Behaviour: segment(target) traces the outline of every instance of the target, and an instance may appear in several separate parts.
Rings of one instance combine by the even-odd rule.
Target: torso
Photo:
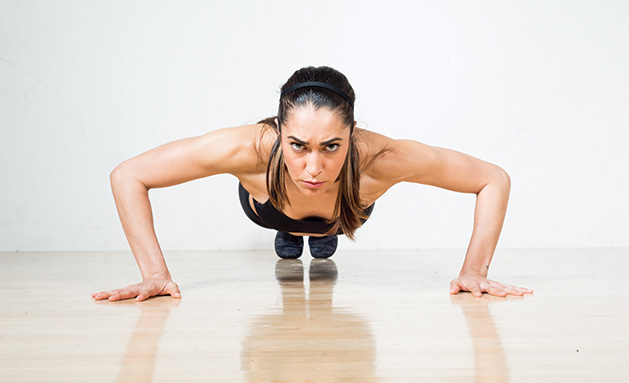
[[[329,220],[333,219],[336,194],[331,192],[316,199],[306,197],[295,188],[291,180],[288,180],[286,189],[288,198],[290,202],[282,213],[293,220],[302,220],[312,217],[317,217]],[[250,194],[250,206],[255,210],[253,199],[262,204],[266,203],[269,198],[266,186],[266,167],[269,155],[277,134],[270,129],[260,140],[258,135],[257,141],[262,145],[258,149],[260,155],[258,161],[265,161],[259,164],[254,171],[236,175],[242,185]],[[360,192],[361,200],[365,206],[370,206],[391,186],[385,182],[378,181],[369,170],[360,175]],[[376,141],[385,141],[386,137],[367,131],[362,131],[364,144],[358,143],[358,147],[361,160],[365,160],[382,148],[383,144]],[[260,132],[264,128],[260,124]]]

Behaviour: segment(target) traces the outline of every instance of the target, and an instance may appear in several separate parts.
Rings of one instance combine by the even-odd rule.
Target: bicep
[[[422,143],[410,140],[397,140],[394,149],[394,161],[398,164],[396,170],[396,182],[411,182],[429,185],[464,193],[478,193],[489,183],[498,178],[508,179],[508,175],[499,167],[490,163],[460,152],[444,148],[429,146]]]
[[[157,188],[170,186],[217,174],[246,172],[250,167],[254,167],[257,159],[254,146],[254,128],[250,127],[233,128],[216,130],[201,136],[183,139],[160,146],[128,160],[119,165],[114,171],[124,174],[141,182],[148,188]]]

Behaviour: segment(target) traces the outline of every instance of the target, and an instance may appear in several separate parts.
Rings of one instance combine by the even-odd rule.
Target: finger
[[[522,296],[525,294],[532,294],[533,292],[533,290],[529,289],[525,289],[517,288],[513,289],[509,288],[510,289],[506,289],[510,296],[511,295],[515,295]]]
[[[153,284],[148,284],[143,287],[137,294],[136,301],[142,301],[154,296],[169,295],[169,284],[167,283],[162,286],[160,286]]]
[[[509,289],[505,287],[505,285],[499,282],[488,280],[487,283],[486,287],[486,291],[490,294],[494,296],[503,297],[509,295],[508,290]]]
[[[525,293],[532,293],[533,291],[534,290],[522,287],[510,285],[503,284],[504,287],[507,288],[524,292]]]
[[[451,281],[450,292],[451,296],[452,295],[456,294],[461,291],[461,286],[459,281],[458,278]]]
[[[114,294],[110,296],[109,295],[108,301],[116,301],[124,299],[121,295],[122,294]]]
[[[532,294],[534,290],[526,288],[504,284],[497,282],[491,282],[493,283],[501,286],[504,291],[509,295],[522,296],[525,294]]]
[[[506,287],[505,290],[509,295],[513,295],[520,296],[524,295],[525,291],[522,290],[517,288],[512,288]]]
[[[500,297],[504,297],[508,295],[507,291],[501,286],[499,285],[490,285],[490,286],[486,288],[487,293],[491,295]]]
[[[170,295],[174,298],[181,298],[181,293],[177,285],[173,283],[173,285],[168,291]]]
[[[528,289],[525,287],[516,287],[517,290],[520,291],[525,294],[533,294],[533,290],[532,289]]]
[[[118,290],[111,290],[107,291],[103,291],[99,292],[94,295],[94,298],[98,300],[108,299],[109,298],[113,295],[117,294],[120,291]]]
[[[127,288],[121,290],[117,293],[110,296],[108,300],[111,301],[115,301],[127,299],[136,297],[138,293],[136,289]]]
[[[98,297],[103,293],[101,292],[94,292],[96,293],[92,293],[91,296],[92,298],[97,299],[98,299]]]
[[[106,299],[111,295],[104,292],[100,292],[92,294],[92,297],[96,300],[101,300]]]
[[[144,290],[140,292],[135,299],[138,302],[148,299],[153,294],[151,294],[145,290]]]
[[[474,296],[478,297],[482,296],[482,291],[478,282],[474,281],[470,283],[469,290]]]

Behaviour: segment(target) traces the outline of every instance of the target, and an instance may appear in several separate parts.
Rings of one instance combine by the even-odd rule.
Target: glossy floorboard
[[[629,297],[626,291],[629,249],[583,249],[579,250],[498,250],[490,274],[493,279],[535,289],[535,295],[518,298],[473,297],[469,294],[448,295],[449,280],[457,274],[464,251],[425,250],[407,251],[340,251],[329,261],[311,261],[307,253],[302,261],[279,261],[272,252],[171,252],[166,254],[172,273],[182,289],[183,300],[161,297],[142,302],[96,302],[89,293],[135,282],[139,274],[129,253],[0,253],[0,382],[467,382],[629,382]]]

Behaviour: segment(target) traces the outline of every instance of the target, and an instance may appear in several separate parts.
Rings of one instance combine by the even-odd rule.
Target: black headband
[[[309,82],[305,82],[299,83],[290,87],[281,93],[280,99],[281,98],[288,94],[301,88],[314,87],[324,88],[333,92],[345,99],[352,108],[354,108],[354,104],[351,98],[345,93],[339,89],[329,84],[321,82],[311,81]]]

